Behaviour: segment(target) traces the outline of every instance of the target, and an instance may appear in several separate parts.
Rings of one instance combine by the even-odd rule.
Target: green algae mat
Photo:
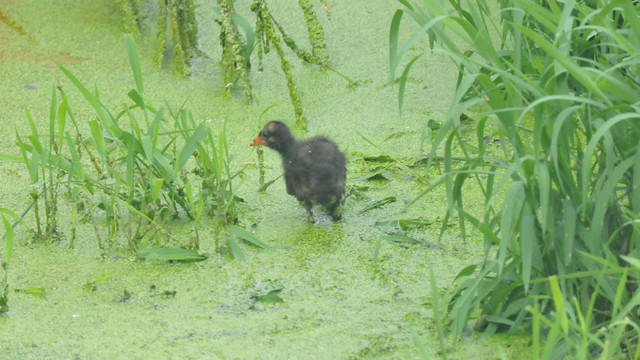
[[[0,316],[0,346],[3,359],[46,358],[108,359],[123,358],[240,359],[337,359],[440,358],[435,306],[460,269],[482,257],[482,242],[470,233],[465,241],[453,227],[437,240],[446,206],[443,190],[428,194],[410,207],[405,207],[428,186],[429,172],[421,162],[428,150],[421,137],[425,121],[443,114],[452,95],[456,73],[444,56],[432,55],[420,59],[409,82],[422,84],[407,89],[402,117],[397,112],[396,89],[388,79],[388,29],[395,4],[387,1],[331,1],[329,14],[320,13],[332,66],[361,84],[354,88],[340,76],[289,57],[307,119],[309,133],[296,136],[326,135],[337,143],[348,159],[348,186],[355,189],[345,201],[342,221],[334,222],[320,210],[316,224],[306,223],[304,210],[286,192],[277,153],[264,151],[265,178],[276,180],[263,192],[259,192],[257,154],[248,144],[267,121],[279,120],[293,125],[292,107],[277,58],[264,56],[264,72],[252,72],[253,102],[248,105],[241,90],[226,95],[217,59],[220,55],[213,3],[201,1],[197,4],[202,57],[193,63],[191,77],[184,78],[172,69],[153,66],[154,39],[143,32],[138,38],[146,96],[155,103],[176,109],[186,103],[194,117],[217,135],[224,127],[233,171],[243,171],[236,185],[238,226],[263,244],[237,241],[243,260],[216,250],[221,236],[216,222],[203,219],[199,229],[199,261],[164,261],[161,254],[143,261],[129,248],[102,252],[91,222],[78,225],[73,248],[69,246],[71,214],[61,209],[58,239],[54,242],[33,241],[34,217],[30,213],[15,231],[13,253],[8,267],[9,311]],[[99,89],[100,101],[108,107],[120,108],[136,84],[127,56],[120,3],[103,0],[90,2],[25,0],[2,2],[0,10],[20,26],[0,22],[0,139],[0,153],[19,155],[14,132],[30,133],[25,108],[37,126],[47,132],[52,89],[62,86],[80,124],[94,120],[95,113],[59,66],[67,69],[90,89]],[[498,337],[480,340],[471,332],[455,344],[446,337],[448,358],[526,358],[526,339]],[[29,206],[31,189],[28,168],[12,162],[0,162],[0,206],[20,213]],[[279,1],[269,5],[294,36],[305,37],[303,17],[294,3]],[[171,226],[172,236],[184,245],[190,242],[193,228],[186,217]]]

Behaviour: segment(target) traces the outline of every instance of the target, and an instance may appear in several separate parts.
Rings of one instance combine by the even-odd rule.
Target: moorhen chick
[[[295,197],[307,211],[307,221],[315,222],[311,209],[314,204],[320,204],[325,206],[334,220],[339,220],[341,216],[339,205],[345,193],[346,169],[346,159],[335,143],[322,136],[318,136],[302,141],[297,141],[283,122],[273,121],[266,125],[258,135],[249,145],[254,146],[263,145],[275,150],[279,153],[282,159],[287,193]]]

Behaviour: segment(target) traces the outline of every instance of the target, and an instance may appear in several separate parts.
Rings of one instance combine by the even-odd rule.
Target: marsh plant
[[[222,54],[220,60],[223,73],[223,83],[226,91],[230,92],[237,87],[242,88],[248,103],[254,99],[250,75],[252,67],[251,58],[255,52],[258,62],[257,71],[263,71],[263,56],[273,49],[279,58],[282,71],[285,78],[296,121],[296,127],[302,130],[307,130],[306,118],[302,105],[302,99],[297,89],[285,47],[289,48],[300,60],[334,72],[346,80],[350,88],[359,84],[330,65],[324,30],[311,0],[298,0],[307,29],[309,51],[298,43],[272,13],[268,1],[256,0],[251,2],[249,8],[255,15],[255,25],[248,19],[236,13],[236,0],[218,0],[206,6],[212,6],[219,18],[214,20],[220,25],[219,40]],[[132,32],[144,31],[149,20],[158,19],[155,27],[156,47],[154,63],[159,67],[172,62],[176,70],[184,76],[190,76],[192,59],[205,55],[198,47],[198,37],[216,35],[199,33],[196,14],[198,5],[192,0],[116,0],[115,5],[122,13],[125,31]],[[325,13],[329,16],[329,4],[326,0],[321,3]]]
[[[196,5],[193,0],[115,0],[111,6],[119,10],[122,17],[122,24],[125,32],[135,34],[155,26],[155,32],[156,46],[153,60],[155,65],[160,67],[172,64],[177,73],[188,77],[191,73],[191,59],[202,54],[198,47],[198,27],[196,19]]]
[[[176,110],[154,106],[145,96],[139,57],[132,36],[124,36],[136,87],[127,93],[131,103],[125,105],[117,112],[110,111],[100,100],[98,90],[90,91],[67,68],[59,67],[94,110],[95,118],[84,122],[79,121],[74,115],[63,88],[53,89],[48,134],[41,135],[33,119],[26,113],[32,133],[24,137],[16,131],[17,143],[22,155],[14,159],[25,164],[31,174],[33,206],[38,238],[49,241],[59,233],[58,211],[61,196],[66,199],[65,206],[71,207],[70,246],[74,245],[76,228],[80,219],[89,222],[94,229],[99,247],[103,252],[114,246],[126,246],[132,249],[176,242],[169,228],[173,219],[183,217],[193,220],[194,233],[190,246],[197,249],[200,239],[198,229],[205,209],[221,225],[236,223],[236,199],[232,182],[243,170],[232,173],[224,128],[220,131],[216,141],[210,130],[203,124],[195,121],[190,111],[183,107]],[[57,100],[56,92],[61,94],[61,101]]]
[[[444,122],[434,137],[431,156],[443,151],[444,172],[427,190],[444,183],[448,198],[447,221],[459,216],[462,227],[469,223],[483,234],[487,250],[483,261],[461,270],[449,295],[449,313],[453,335],[459,337],[471,319],[477,329],[489,334],[499,330],[517,331],[532,329],[534,358],[640,358],[638,343],[640,332],[638,313],[640,298],[638,287],[640,264],[640,193],[637,189],[640,182],[640,57],[640,22],[637,7],[632,0],[540,2],[509,0],[496,3],[479,0],[466,2],[421,0],[401,0],[403,9],[396,12],[390,27],[390,60],[392,77],[402,58],[426,34],[434,50],[450,57],[459,69],[454,97]],[[471,213],[465,204],[462,190],[471,182],[482,191],[485,207],[482,213]],[[475,138],[469,141],[460,131],[462,112],[473,112],[477,118]],[[420,27],[404,45],[398,42],[400,23],[407,16]],[[407,76],[420,54],[408,61],[400,78],[401,102]],[[451,161],[455,155],[463,161]]]
[[[257,49],[258,65],[258,70],[263,71],[263,54],[268,54],[271,48],[275,49],[281,63],[281,68],[286,79],[291,102],[293,106],[296,123],[296,127],[306,130],[307,126],[300,96],[297,90],[291,69],[291,65],[285,54],[282,42],[297,54],[299,58],[307,62],[317,64],[324,68],[328,68],[328,55],[322,27],[319,22],[311,4],[308,0],[300,0],[299,5],[303,11],[308,28],[312,52],[308,52],[299,47],[276,20],[265,1],[254,1],[251,5],[251,11],[256,15],[255,28],[251,26],[249,21],[235,12],[235,0],[218,0],[220,19],[220,41],[222,48],[222,55],[221,64],[224,70],[224,82],[226,88],[229,92],[236,83],[241,83],[248,101],[252,100],[253,96],[249,74],[251,67],[250,59],[253,51]],[[244,38],[239,30],[243,30]]]

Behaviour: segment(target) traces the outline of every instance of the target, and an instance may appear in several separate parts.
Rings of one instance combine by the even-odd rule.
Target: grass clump
[[[48,135],[41,135],[33,119],[26,113],[32,134],[23,136],[16,131],[16,140],[22,156],[10,158],[27,166],[31,177],[33,205],[36,227],[35,234],[38,239],[52,241],[59,236],[59,196],[66,198],[71,209],[70,246],[74,247],[76,227],[82,219],[93,226],[98,244],[103,253],[114,247],[125,247],[135,250],[141,247],[162,246],[171,243],[197,249],[200,241],[198,229],[203,213],[211,215],[219,226],[237,222],[236,204],[239,199],[235,196],[233,182],[242,170],[232,174],[224,127],[216,139],[205,125],[195,121],[190,111],[183,107],[173,111],[170,107],[156,107],[145,96],[140,61],[133,38],[125,35],[125,42],[136,86],[127,94],[131,102],[117,112],[110,111],[100,100],[98,90],[90,91],[67,68],[59,67],[94,110],[95,118],[82,124],[74,115],[63,88],[52,89]],[[173,220],[179,217],[191,219],[194,229],[190,244],[181,244],[172,235],[170,229]],[[58,91],[62,99],[57,101]]]
[[[512,332],[532,328],[535,358],[638,358],[639,327],[638,262],[640,255],[640,194],[637,190],[640,180],[639,115],[640,93],[640,23],[633,0],[602,2],[537,2],[513,0],[493,4],[482,0],[463,2],[414,1],[400,0],[404,8],[396,12],[390,27],[390,64],[392,76],[411,47],[427,35],[433,48],[451,58],[459,69],[455,95],[442,125],[432,140],[431,158],[443,150],[444,174],[433,182],[429,189],[444,183],[448,198],[445,223],[458,215],[462,228],[469,223],[483,234],[487,252],[482,262],[465,268],[456,278],[449,309],[453,334],[459,337],[470,320],[475,320],[475,329],[489,334],[503,329]],[[483,194],[485,208],[480,214],[468,212],[461,189],[473,181]],[[469,142],[460,132],[462,112],[477,112],[476,137]],[[399,29],[405,13],[421,26],[405,44],[399,44]],[[407,75],[421,54],[409,61],[400,77],[399,99],[402,104]]]

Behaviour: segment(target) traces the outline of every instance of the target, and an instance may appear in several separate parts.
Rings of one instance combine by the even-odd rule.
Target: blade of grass
[[[556,315],[560,325],[565,334],[568,332],[569,327],[569,323],[565,309],[564,302],[564,298],[561,290],[559,286],[558,279],[555,275],[548,278],[551,288],[552,296],[556,311]]]
[[[142,75],[140,59],[136,48],[136,44],[134,39],[131,34],[126,34],[124,37],[126,48],[128,55],[130,64],[133,74],[137,89],[140,94],[144,93],[143,79]]]
[[[181,149],[176,169],[176,173],[180,171],[186,164],[189,159],[197,149],[200,145],[203,140],[208,136],[209,132],[208,128],[204,124],[200,124],[196,129],[191,136],[186,142],[183,148]]]
[[[88,90],[71,72],[64,67],[62,65],[58,64],[61,70],[72,82],[90,104],[96,113],[99,119],[105,126],[109,131],[113,131],[113,120],[111,115],[107,112],[102,104],[97,97]]]

